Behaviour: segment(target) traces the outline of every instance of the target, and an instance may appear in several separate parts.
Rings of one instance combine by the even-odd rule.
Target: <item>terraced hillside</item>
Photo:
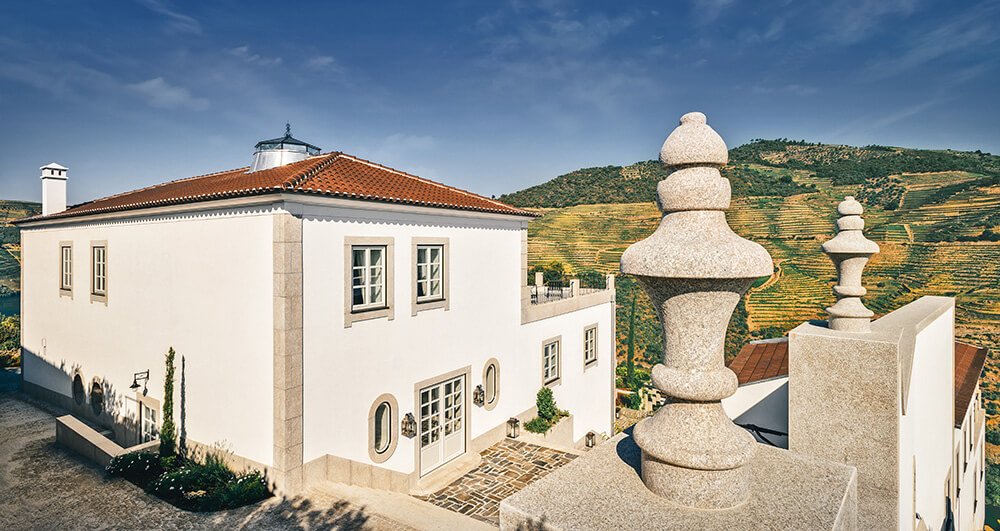
[[[5,200],[0,200],[0,291],[20,291],[20,242],[18,230],[8,223],[12,220],[39,214],[41,205],[37,203]]]
[[[757,141],[730,151],[730,164],[723,172],[731,181],[735,198],[727,216],[734,231],[765,246],[777,265],[772,277],[752,288],[731,321],[726,354],[734,355],[740,344],[755,337],[777,337],[805,320],[825,317],[824,308],[834,301],[831,289],[836,276],[831,261],[819,251],[821,243],[834,235],[835,205],[846,195],[856,195],[866,206],[866,234],[882,247],[865,271],[866,305],[880,316],[924,295],[943,295],[957,298],[956,326],[960,339],[992,349],[983,384],[991,439],[1000,440],[1000,157],[979,153],[913,150],[876,146],[861,148],[782,141]],[[536,209],[544,215],[529,225],[529,266],[559,261],[572,270],[617,271],[620,255],[629,244],[653,232],[661,215],[651,200],[663,171],[652,161],[623,168],[611,166],[573,172],[543,184],[500,198],[516,205]],[[644,354],[661,340],[652,309],[641,292],[637,297],[635,348],[639,366],[656,360],[656,356]],[[636,292],[633,282],[619,281],[619,358],[624,358],[631,298]],[[987,498],[1000,502],[1000,466],[991,466]],[[986,444],[991,463],[1000,463],[1000,445]],[[594,197],[609,198],[598,204],[588,200]]]

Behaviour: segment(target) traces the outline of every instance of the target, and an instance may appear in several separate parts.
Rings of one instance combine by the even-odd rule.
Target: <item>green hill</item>
[[[831,291],[835,278],[834,266],[820,250],[821,243],[834,235],[835,205],[849,194],[866,204],[866,234],[882,246],[865,271],[866,305],[880,316],[924,295],[943,295],[957,298],[956,325],[959,338],[992,349],[984,384],[989,409],[999,414],[988,421],[992,429],[1000,423],[1000,382],[1000,372],[995,357],[1000,349],[1000,157],[978,152],[934,151],[878,146],[854,147],[781,140],[758,140],[730,150],[730,163],[722,171],[731,181],[734,199],[727,216],[735,232],[765,246],[775,261],[776,273],[750,290],[731,321],[726,355],[733,356],[748,339],[779,336],[807,319],[825,318],[824,308],[835,301]],[[573,274],[585,271],[616,272],[621,254],[630,243],[648,236],[658,224],[660,213],[653,202],[656,184],[666,172],[655,160],[624,167],[610,166],[577,170],[534,187],[502,196],[503,200],[544,214],[529,225],[529,266],[536,267],[559,261]],[[659,327],[647,299],[638,294],[635,348],[640,365],[649,365],[661,356]],[[619,356],[623,357],[628,329],[628,303],[636,290],[629,278],[619,280]]]
[[[13,220],[39,214],[42,206],[38,203],[7,200],[0,200],[0,295],[10,291],[20,291],[20,239],[18,229],[9,223]]]

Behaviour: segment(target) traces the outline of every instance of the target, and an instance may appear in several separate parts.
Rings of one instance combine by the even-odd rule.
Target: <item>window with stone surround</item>
[[[412,315],[416,316],[420,311],[443,308],[449,310],[449,239],[437,237],[413,237],[412,242]]]
[[[106,242],[91,242],[91,300],[99,302],[107,302],[108,278],[108,254]]]
[[[73,281],[72,272],[72,245],[65,243],[60,243],[60,289],[63,291],[68,292],[72,290]]]
[[[545,342],[543,346],[543,384],[548,385],[557,382],[560,377],[560,359],[561,341],[558,339],[553,339]]]
[[[597,324],[586,327],[584,331],[584,339],[583,343],[584,347],[584,365],[587,366],[597,361]]]
[[[394,396],[390,394],[383,394],[376,398],[369,411],[368,420],[368,432],[369,436],[368,453],[371,460],[376,463],[382,463],[388,460],[394,452],[398,442],[399,432],[398,426],[400,421],[398,403]]]

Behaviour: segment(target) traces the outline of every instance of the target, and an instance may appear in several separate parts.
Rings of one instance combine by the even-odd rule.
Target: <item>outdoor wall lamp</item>
[[[146,382],[148,382],[149,376],[149,370],[134,373],[134,377],[133,382],[130,386],[131,391],[136,391],[140,388],[139,381],[140,380],[144,381],[142,387],[143,389],[142,393],[144,397],[147,392],[146,386]]]
[[[519,436],[520,422],[518,418],[512,417],[507,421],[507,436],[515,439]]]
[[[416,422],[412,413],[408,413],[403,416],[401,423],[401,432],[405,437],[412,438],[416,436]]]
[[[482,385],[477,385],[474,390],[472,396],[473,402],[476,406],[481,407],[485,404],[485,394],[484,389]]]
[[[596,436],[595,432],[591,431],[586,434],[586,438],[585,443],[587,448],[593,448],[596,444]]]

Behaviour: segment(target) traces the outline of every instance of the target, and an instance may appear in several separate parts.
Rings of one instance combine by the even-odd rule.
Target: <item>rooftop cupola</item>
[[[66,210],[67,206],[67,190],[68,168],[53,162],[41,167],[42,193],[42,215],[55,214]]]
[[[285,133],[282,137],[258,142],[255,146],[255,151],[249,172],[255,172],[300,161],[320,153],[320,148],[292,137],[290,130],[290,125],[286,123]]]

